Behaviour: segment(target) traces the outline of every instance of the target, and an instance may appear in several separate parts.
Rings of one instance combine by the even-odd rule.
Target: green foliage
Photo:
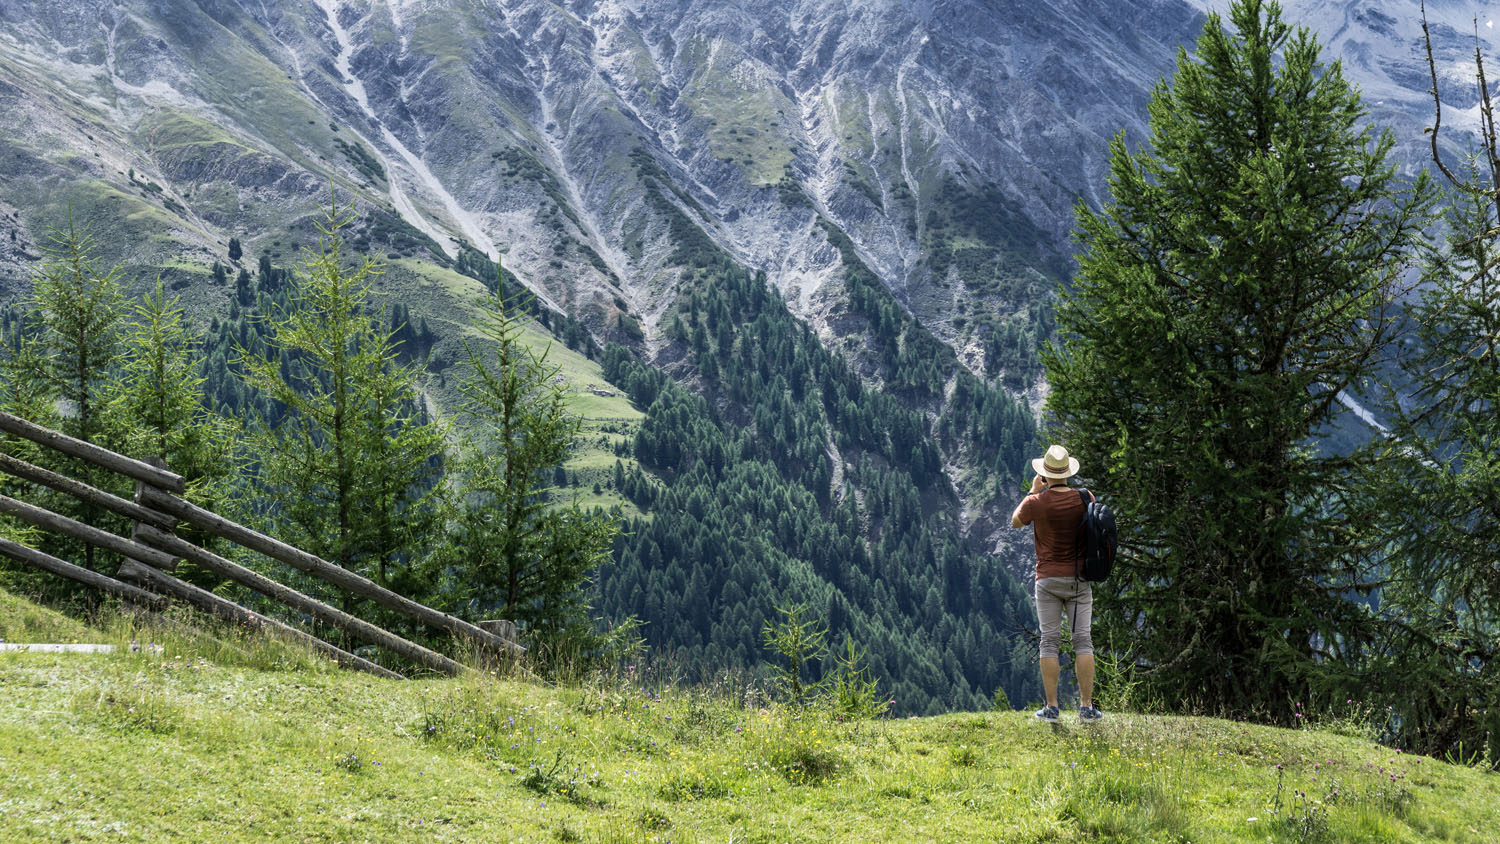
[[[940,279],[948,275],[950,267],[956,268],[959,279],[974,293],[1016,306],[1027,304],[1042,297],[1045,279],[1065,277],[1068,269],[1066,258],[1043,247],[1051,240],[998,185],[990,184],[970,189],[951,178],[945,180],[925,211],[924,242],[933,274]]]
[[[76,226],[70,218],[67,229],[53,229],[51,246],[46,248],[48,259],[35,279],[30,306],[37,324],[45,362],[39,375],[51,385],[56,397],[72,407],[60,421],[64,433],[86,441],[95,441],[103,430],[102,392],[118,354],[124,299],[119,266],[101,274],[96,265],[97,245],[87,231]]]
[[[1452,193],[1447,215],[1448,249],[1430,261],[1419,296],[1409,304],[1409,335],[1398,356],[1401,390],[1389,393],[1383,406],[1391,428],[1366,483],[1388,515],[1377,534],[1386,550],[1387,578],[1380,595],[1380,612],[1394,621],[1388,641],[1377,657],[1376,675],[1382,698],[1398,708],[1402,743],[1423,748],[1483,747],[1487,738],[1500,735],[1500,616],[1500,554],[1500,398],[1500,253],[1494,236],[1500,225],[1496,191],[1476,165]],[[1491,755],[1489,762],[1500,767],[1500,755]]]
[[[408,257],[419,254],[441,267],[449,267],[451,262],[446,253],[430,236],[413,226],[397,213],[379,208],[371,208],[368,214],[353,224],[349,234],[349,244],[355,252],[366,253],[384,250],[389,258]]]
[[[373,184],[385,181],[386,175],[383,167],[378,159],[359,141],[347,142],[340,138],[335,138],[333,142],[335,146],[355,168],[362,175]]]
[[[605,642],[593,632],[583,589],[593,571],[607,558],[618,527],[614,517],[584,511],[575,503],[562,507],[548,496],[548,483],[578,437],[580,420],[568,411],[556,377],[560,368],[548,362],[546,349],[536,354],[520,341],[527,322],[521,311],[497,293],[481,303],[480,343],[465,341],[468,373],[461,387],[464,402],[461,419],[472,437],[456,467],[463,496],[447,534],[450,596],[470,618],[501,617],[515,622],[540,659],[556,671],[565,658],[596,658]]]
[[[53,229],[46,260],[35,279],[31,297],[24,307],[22,323],[12,334],[12,354],[7,370],[7,398],[16,412],[37,414],[32,418],[53,423],[63,434],[108,446],[107,389],[119,357],[124,301],[120,266],[101,273],[95,260],[98,246],[86,227],[76,225],[70,215],[66,229]],[[124,492],[121,482],[91,464],[33,446],[24,446],[10,452],[103,489]],[[32,487],[25,499],[98,528],[115,525],[119,521],[94,507]],[[48,536],[39,549],[99,572],[104,569],[108,555],[89,544]],[[72,591],[72,587],[47,582],[48,592]]]
[[[810,199],[803,190],[795,175],[790,168],[784,168],[782,175],[776,185],[777,195],[782,204],[789,208],[799,208],[812,209],[813,205]],[[874,203],[879,205],[878,195],[875,196]],[[855,184],[865,185],[861,180]]]
[[[782,686],[794,704],[803,705],[809,695],[803,679],[804,669],[810,662],[821,660],[827,653],[826,636],[827,630],[814,619],[809,617],[807,604],[787,604],[777,608],[783,617],[780,621],[768,622],[761,632],[766,648],[778,656],[784,663],[775,666]]]
[[[952,354],[929,353],[937,372],[950,365],[957,385],[936,424],[904,395],[872,388],[789,312],[761,275],[747,272],[696,238],[676,242],[682,258],[704,265],[687,277],[667,334],[683,356],[685,378],[704,392],[697,396],[619,346],[607,347],[601,358],[605,375],[647,413],[633,441],[634,456],[661,484],[625,472],[624,491],[650,518],[627,520],[612,563],[599,571],[599,606],[606,617],[638,616],[648,645],[695,678],[725,669],[764,670],[760,632],[783,599],[815,607],[836,642],[851,636],[869,652],[869,673],[905,713],[985,706],[998,685],[1014,699],[1029,700],[1037,683],[1031,658],[1017,654],[1015,635],[1030,622],[1029,602],[1001,568],[957,539],[954,493],[940,470],[944,447],[974,463],[976,475],[1008,478],[1007,496],[1035,432],[1026,407],[960,370]],[[924,333],[868,276],[865,298],[884,309],[893,334],[919,338]],[[809,680],[823,682],[828,667],[817,665]],[[678,225],[697,231],[680,211]]]
[[[879,682],[871,676],[867,663],[867,652],[856,645],[852,637],[845,637],[845,651],[835,656],[835,670],[826,682],[825,697],[832,710],[840,716],[855,719],[867,719],[880,717],[888,711],[890,704],[880,693]],[[1010,709],[1003,686],[997,686],[993,698],[996,709]]]
[[[410,596],[421,597],[431,588],[425,565],[440,514],[434,492],[440,472],[445,439],[439,426],[427,419],[417,393],[416,371],[397,363],[393,340],[383,314],[370,315],[371,277],[379,270],[370,259],[348,268],[342,250],[342,230],[349,224],[348,211],[334,204],[320,226],[321,250],[310,255],[284,304],[272,303],[263,350],[238,349],[246,383],[286,408],[280,420],[257,419],[250,431],[251,452],[259,462],[255,484],[266,501],[276,505],[265,515],[274,534],[296,546]],[[352,602],[346,594],[341,599],[346,609]]]
[[[157,457],[200,490],[203,486],[223,484],[235,468],[231,457],[237,434],[234,424],[205,407],[204,379],[196,365],[198,338],[190,331],[178,298],[167,298],[159,279],[154,292],[132,304],[133,318],[124,328],[120,371],[110,386],[108,397],[110,423],[118,430],[113,438],[131,455]]]
[[[1339,414],[1339,392],[1358,387],[1391,337],[1388,309],[1427,216],[1431,196],[1425,179],[1406,187],[1387,160],[1392,140],[1363,129],[1364,111],[1337,64],[1322,65],[1313,35],[1283,24],[1277,4],[1239,0],[1230,9],[1230,32],[1211,14],[1194,57],[1181,53],[1176,78],[1153,93],[1150,144],[1132,153],[1121,135],[1111,147],[1110,203],[1099,212],[1079,208],[1080,270],[1057,312],[1063,344],[1046,354],[1053,438],[1081,456],[1084,472],[1121,514],[1124,561],[1096,604],[1096,630],[1123,651],[1142,692],[1173,707],[1290,722],[1294,703],[1352,698],[1369,672],[1363,657],[1380,624],[1358,599],[1377,586],[1374,556],[1365,542],[1373,516],[1351,470],[1373,455],[1323,455],[1313,445]]]
[[[112,441],[126,454],[159,459],[188,482],[187,498],[210,509],[220,510],[239,482],[240,428],[238,422],[210,410],[198,361],[200,338],[190,330],[178,299],[167,297],[159,279],[154,292],[132,303],[130,320],[124,328],[120,364],[105,394]],[[222,578],[183,562],[176,576],[212,590],[222,584]],[[206,532],[188,529],[181,535],[204,547],[222,549],[223,544]]]

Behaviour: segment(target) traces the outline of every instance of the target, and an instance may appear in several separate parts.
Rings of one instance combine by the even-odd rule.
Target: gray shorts
[[[1091,583],[1080,578],[1068,577],[1052,577],[1035,580],[1035,598],[1041,635],[1040,658],[1058,658],[1061,641],[1061,624],[1065,619],[1070,623],[1071,641],[1075,655],[1093,654],[1091,636],[1092,596]]]

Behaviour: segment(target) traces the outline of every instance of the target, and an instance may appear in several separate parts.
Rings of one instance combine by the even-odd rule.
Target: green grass
[[[1291,731],[1206,719],[1114,714],[1098,727],[1035,724],[1026,713],[963,713],[931,718],[841,722],[825,711],[777,706],[744,685],[692,690],[643,681],[632,672],[567,688],[489,676],[392,682],[338,670],[280,647],[244,641],[218,648],[208,634],[135,628],[115,619],[101,640],[149,636],[166,647],[104,655],[0,654],[0,771],[0,827],[5,841],[475,841],[806,841],[1159,841],[1164,842],[1493,841],[1500,775],[1400,753],[1360,739],[1315,730]],[[0,606],[5,623],[29,612],[8,598]]]
[[[159,153],[175,150],[182,147],[223,145],[237,148],[258,155],[263,153],[246,145],[216,125],[183,110],[163,108],[143,122],[141,130],[150,141],[153,151]]]
[[[91,641],[94,631],[70,617],[19,598],[4,590],[0,590],[0,641],[13,642],[77,643]]]

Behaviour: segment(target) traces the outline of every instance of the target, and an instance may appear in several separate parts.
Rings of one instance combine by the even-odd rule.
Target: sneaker
[[[1096,723],[1101,722],[1104,718],[1104,714],[1097,707],[1091,706],[1081,706],[1079,712],[1079,718],[1082,723]]]
[[[1034,713],[1034,717],[1040,720],[1051,723],[1056,723],[1059,719],[1059,710],[1057,706],[1046,706]]]

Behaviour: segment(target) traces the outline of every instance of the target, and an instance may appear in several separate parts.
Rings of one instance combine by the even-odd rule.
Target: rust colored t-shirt
[[[1075,577],[1077,573],[1076,551],[1077,533],[1084,511],[1084,505],[1076,489],[1066,486],[1054,486],[1040,493],[1027,495],[1020,507],[1018,515],[1022,524],[1032,524],[1034,528],[1034,541],[1037,561],[1036,574],[1037,579],[1052,577]]]

